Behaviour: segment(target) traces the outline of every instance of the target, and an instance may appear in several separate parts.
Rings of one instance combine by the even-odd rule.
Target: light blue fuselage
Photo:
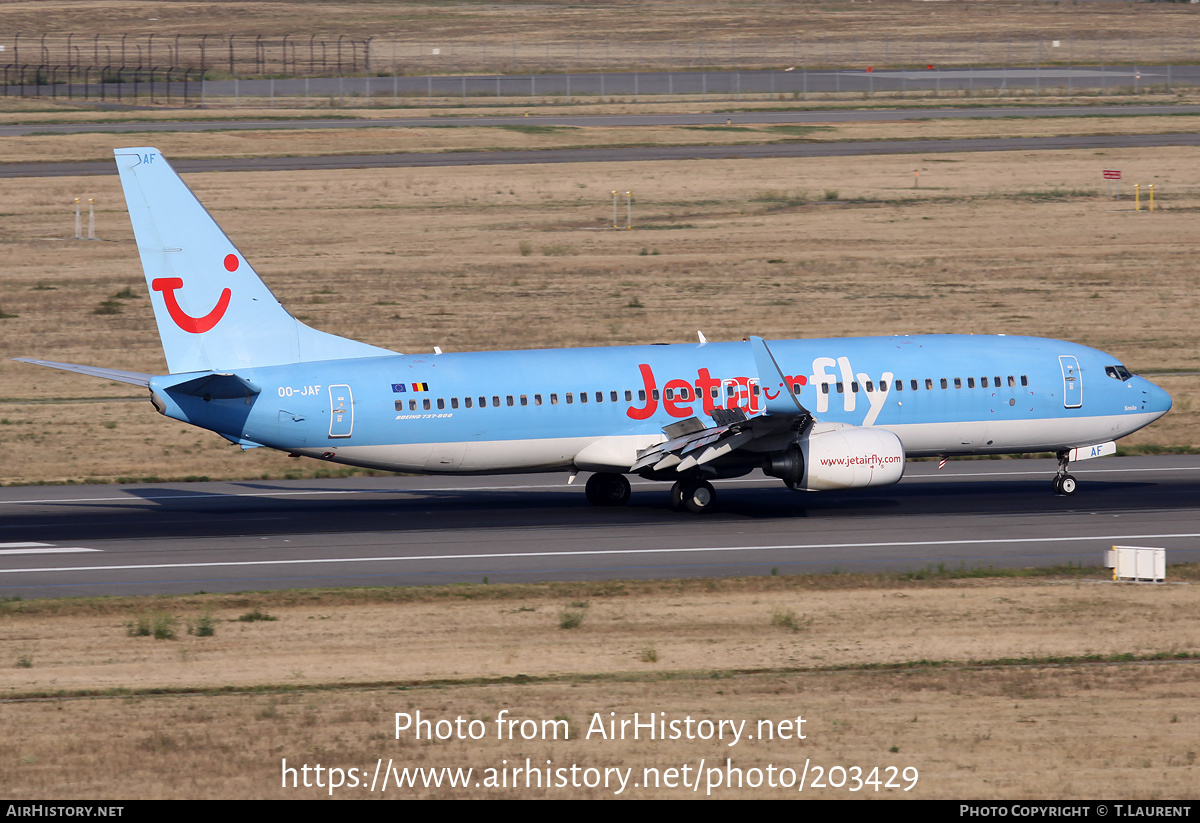
[[[157,376],[150,384],[169,416],[223,433],[230,439],[356,465],[415,472],[491,472],[569,468],[628,470],[639,448],[664,440],[663,427],[697,415],[709,427],[712,407],[740,407],[750,416],[764,411],[759,377],[748,342],[383,356],[239,369],[237,374],[262,390],[255,396],[221,399],[172,394],[168,388],[188,375]],[[1117,358],[1095,349],[1057,340],[1008,336],[934,335],[769,341],[770,348],[801,403],[820,421],[886,428],[898,435],[908,456],[1055,450],[1113,440],[1151,423],[1170,408],[1170,397],[1152,382],[1126,373]],[[587,448],[603,439],[611,445],[588,456]]]

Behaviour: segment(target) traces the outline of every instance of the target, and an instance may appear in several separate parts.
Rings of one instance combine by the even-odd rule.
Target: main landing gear
[[[708,481],[700,478],[682,478],[673,484],[670,495],[671,510],[698,514],[711,511],[716,499],[716,491]],[[585,484],[585,491],[588,501],[594,506],[612,507],[625,505],[629,501],[631,489],[629,482],[623,474],[601,472],[592,475]]]
[[[628,502],[631,492],[630,484],[623,474],[600,472],[592,475],[585,484],[585,493],[590,503],[596,506],[619,506],[624,505]]]
[[[1065,451],[1059,451],[1057,455],[1059,462],[1059,468],[1055,477],[1052,482],[1052,486],[1055,493],[1059,495],[1069,496],[1075,494],[1077,487],[1077,479],[1068,473],[1069,459],[1068,460],[1069,452]]]
[[[711,510],[716,500],[715,488],[706,480],[695,478],[684,478],[674,483],[671,490],[671,509],[675,511],[685,511],[695,514],[704,513]]]

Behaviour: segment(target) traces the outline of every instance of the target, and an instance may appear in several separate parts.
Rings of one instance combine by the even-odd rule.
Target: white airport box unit
[[[1114,546],[1106,555],[1106,567],[1113,568],[1113,579],[1117,581],[1122,580],[1161,582],[1165,581],[1165,548],[1123,546]]]

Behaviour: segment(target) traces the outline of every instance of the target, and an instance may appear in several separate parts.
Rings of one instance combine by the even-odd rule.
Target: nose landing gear
[[[1057,457],[1059,461],[1059,468],[1055,477],[1052,482],[1052,487],[1055,493],[1059,495],[1068,496],[1073,495],[1077,488],[1077,479],[1068,473],[1069,459],[1069,452],[1064,450],[1057,453]]]

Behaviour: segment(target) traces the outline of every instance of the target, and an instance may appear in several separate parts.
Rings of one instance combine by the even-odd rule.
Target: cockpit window
[[[1126,381],[1132,378],[1132,374],[1125,366],[1119,365],[1110,365],[1105,367],[1105,372],[1110,377],[1122,381]]]

